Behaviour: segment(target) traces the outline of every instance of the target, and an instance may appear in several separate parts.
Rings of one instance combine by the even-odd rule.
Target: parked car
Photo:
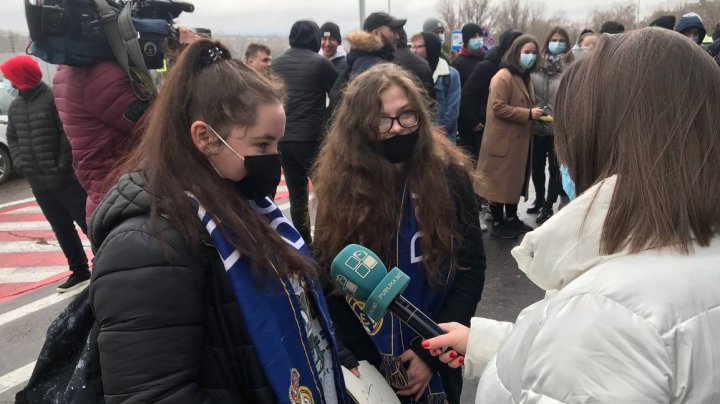
[[[0,184],[6,181],[9,177],[12,172],[12,163],[7,142],[6,134],[8,119],[7,115],[0,115]]]

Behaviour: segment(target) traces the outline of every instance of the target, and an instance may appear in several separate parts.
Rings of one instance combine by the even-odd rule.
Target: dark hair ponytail
[[[222,137],[232,127],[251,127],[256,123],[258,106],[266,104],[283,104],[284,92],[281,84],[256,72],[243,62],[232,58],[230,51],[222,43],[208,39],[200,39],[188,46],[179,57],[153,106],[147,130],[140,143],[122,166],[121,173],[140,171],[146,179],[146,189],[154,198],[151,203],[151,217],[157,221],[161,213],[179,230],[191,245],[199,246],[200,222],[186,192],[190,191],[216,220],[232,231],[223,231],[226,238],[240,253],[251,261],[253,271],[257,279],[274,266],[284,273],[307,273],[312,270],[312,264],[285,243],[269,225],[265,217],[257,213],[234,189],[231,182],[218,176],[203,153],[196,148],[191,139],[190,128],[193,122],[199,120],[209,123]]]

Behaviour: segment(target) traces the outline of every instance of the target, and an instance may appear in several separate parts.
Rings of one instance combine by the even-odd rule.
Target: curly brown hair
[[[353,79],[345,91],[315,165],[313,178],[318,204],[313,247],[321,272],[327,273],[336,254],[349,243],[359,243],[373,250],[388,265],[395,265],[395,259],[391,257],[400,218],[401,199],[399,194],[407,180],[407,190],[414,196],[414,206],[419,228],[423,235],[422,242],[424,270],[427,278],[434,284],[440,284],[439,273],[455,261],[452,251],[459,239],[453,225],[456,221],[454,200],[448,185],[448,170],[457,170],[472,179],[474,175],[469,158],[450,142],[442,131],[433,125],[428,100],[410,74],[400,67],[389,63],[374,66]],[[381,94],[392,86],[398,86],[403,89],[419,119],[418,127],[419,137],[411,158],[399,170],[380,154],[380,140],[375,123],[380,115],[382,107]]]

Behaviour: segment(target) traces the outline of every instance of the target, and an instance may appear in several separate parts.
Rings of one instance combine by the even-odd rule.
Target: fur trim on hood
[[[384,45],[381,39],[373,34],[368,32],[362,31],[355,31],[348,34],[347,39],[352,45],[352,50],[359,50],[368,52],[372,53],[380,51]]]

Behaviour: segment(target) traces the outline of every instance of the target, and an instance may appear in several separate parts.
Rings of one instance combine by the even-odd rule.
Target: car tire
[[[5,182],[10,176],[12,172],[12,162],[9,151],[0,144],[0,184]]]

